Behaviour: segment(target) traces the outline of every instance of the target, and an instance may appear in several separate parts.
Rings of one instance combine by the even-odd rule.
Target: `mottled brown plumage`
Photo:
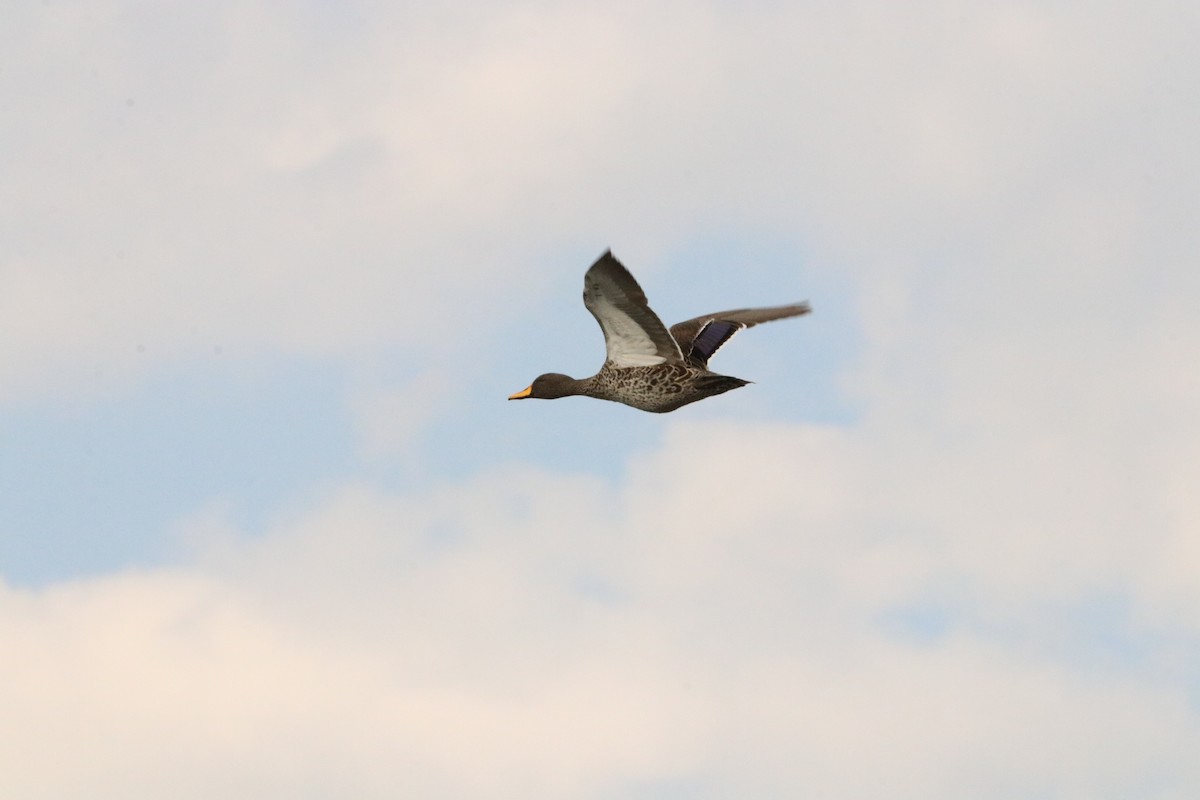
[[[585,273],[584,303],[600,325],[606,341],[607,359],[597,374],[580,380],[556,373],[541,374],[527,389],[510,396],[509,400],[532,398],[551,399],[578,395],[619,402],[646,411],[661,413],[672,411],[684,405],[746,385],[748,381],[711,372],[706,363],[738,331],[760,323],[809,313],[811,307],[806,303],[766,308],[733,310],[695,317],[667,329],[649,306],[646,297],[633,277],[608,251]]]

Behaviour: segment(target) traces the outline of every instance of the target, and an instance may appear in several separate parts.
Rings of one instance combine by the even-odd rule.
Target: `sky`
[[[0,796],[30,798],[698,798],[1191,798],[1200,795],[1200,289],[1200,9],[1189,3],[584,2],[580,3],[0,1],[0,696]],[[580,301],[582,272],[608,247],[630,268],[667,324],[716,309],[811,300],[814,314],[741,333],[711,365],[754,384],[662,416],[588,399],[506,402],[542,371],[589,376],[603,361],[602,335]]]

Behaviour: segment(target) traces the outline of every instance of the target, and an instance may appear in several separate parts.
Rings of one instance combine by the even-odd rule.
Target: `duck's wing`
[[[633,277],[607,250],[586,272],[583,296],[585,305],[599,323],[605,337],[608,361],[617,367],[651,366],[668,362],[682,363],[683,357],[680,347],[660,319],[649,307],[645,295]]]
[[[695,366],[706,368],[708,360],[738,331],[765,322],[802,315],[811,312],[811,306],[806,302],[782,306],[724,311],[700,316],[671,326],[670,333],[677,342],[687,361]]]

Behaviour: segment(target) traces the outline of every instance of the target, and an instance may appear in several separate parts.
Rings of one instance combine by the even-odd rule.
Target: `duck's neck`
[[[573,392],[579,395],[594,397],[602,397],[602,391],[599,387],[597,380],[598,376],[594,375],[586,378],[578,379],[573,379]]]

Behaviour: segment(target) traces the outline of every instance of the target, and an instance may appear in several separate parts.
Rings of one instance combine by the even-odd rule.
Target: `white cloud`
[[[1193,757],[1200,735],[1188,679],[1171,668],[1195,629],[1145,610],[1136,625],[1162,638],[1134,668],[1081,662],[1048,646],[1071,629],[1055,612],[1098,579],[1137,593],[1127,571],[1087,558],[1052,576],[1038,570],[1091,522],[1083,505],[1062,519],[1053,498],[1020,496],[1023,473],[1010,468],[997,478],[1023,504],[1027,527],[997,530],[959,510],[962,498],[931,503],[913,495],[954,462],[903,472],[873,468],[862,442],[846,431],[694,423],[674,425],[661,450],[643,457],[614,488],[595,479],[510,469],[418,497],[392,497],[367,488],[349,488],[251,538],[227,531],[219,519],[198,519],[189,535],[198,550],[194,568],[122,575],[31,592],[7,590],[3,594],[5,751],[20,754],[2,778],[6,794],[71,796],[302,796],[349,791],[362,796],[612,796],[659,783],[685,780],[699,797],[820,791],[847,797],[993,797],[1043,792],[1056,796],[1186,796],[1200,785]],[[880,616],[927,597],[948,573],[965,593],[942,607],[951,618],[946,634],[925,642],[891,633]],[[1138,532],[1112,530],[1104,536],[1158,549]],[[53,769],[64,751],[76,754],[71,770]],[[1103,498],[1103,482],[1088,482],[1088,498]],[[992,547],[1003,534],[1019,544]]]
[[[1178,210],[1193,203],[1182,179],[1195,173],[1185,98],[1195,95],[1193,57],[1164,8],[1051,9],[1021,5],[960,14],[935,3],[899,13],[883,5],[855,12],[802,7],[646,9],[613,3],[584,9],[463,7],[461,18],[368,6],[333,25],[313,9],[283,15],[265,7],[217,5],[190,12],[189,26],[114,4],[29,14],[7,37],[19,68],[11,77],[28,107],[10,137],[15,158],[0,203],[13,228],[0,264],[8,336],[0,357],[6,395],[19,396],[92,381],[96,368],[118,376],[220,345],[230,352],[290,352],[345,357],[382,347],[459,349],[466,331],[445,322],[447,308],[487,324],[516,292],[547,279],[544,259],[567,244],[619,245],[646,268],[680,240],[715,228],[794,237],[827,264],[865,278],[866,299],[896,279],[908,286],[974,267],[983,249],[1001,255],[1013,288],[1069,291],[1058,279],[1105,280],[1091,262],[1121,240],[1141,243],[1130,256],[1182,264],[1196,243]]]

